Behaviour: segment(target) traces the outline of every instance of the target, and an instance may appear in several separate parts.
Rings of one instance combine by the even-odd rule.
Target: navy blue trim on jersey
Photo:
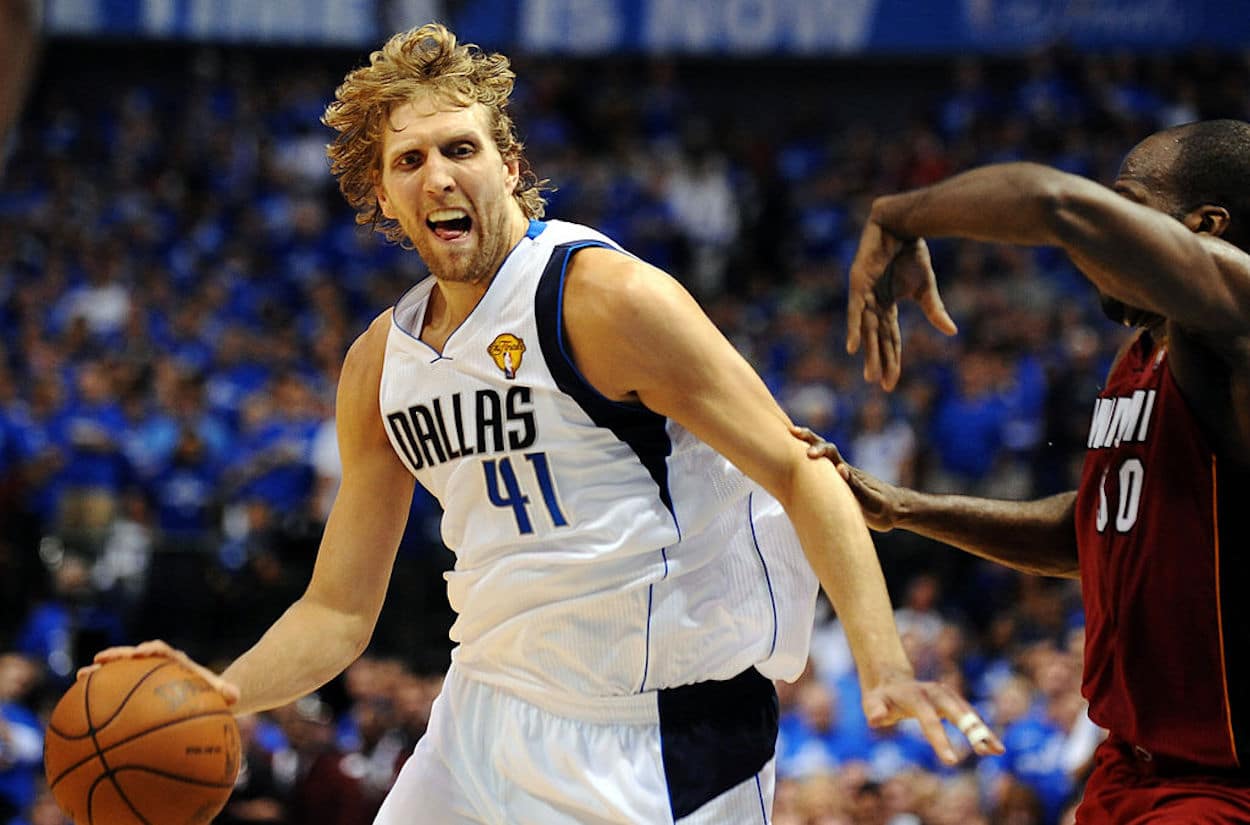
[[[646,691],[646,682],[649,671],[651,621],[653,614],[653,598],[654,584],[648,586],[647,617],[646,634],[644,642],[644,663],[642,676],[638,693]],[[659,581],[664,581],[669,573],[669,565],[666,547],[661,547],[661,552],[664,565],[664,574]]]
[[[1246,511],[1246,503],[1250,498],[1250,470],[1228,466],[1231,462],[1216,461],[1216,491],[1217,497],[1219,562],[1217,572],[1223,637],[1221,641],[1223,648],[1227,697],[1234,756],[1241,771],[1250,770],[1250,600],[1245,597],[1246,582],[1250,582],[1250,518]]]
[[[677,521],[668,484],[667,459],[673,448],[666,429],[666,419],[639,404],[613,402],[594,389],[576,367],[564,344],[563,294],[568,265],[575,251],[588,247],[615,248],[601,241],[588,240],[557,245],[539,281],[535,296],[535,316],[540,345],[549,369],[559,389],[574,400],[598,426],[609,430],[632,449],[658,486],[660,499]]]
[[[433,276],[428,273],[406,290],[392,306],[392,324],[403,333],[414,340],[420,341],[419,333],[420,329],[411,329],[400,322],[399,317],[402,309],[406,309],[405,305],[413,293],[420,289],[425,281]],[[422,317],[416,319],[418,328],[423,321],[424,311]]]
[[[748,517],[753,543],[762,567],[765,580],[768,590],[773,613],[773,635],[769,655],[770,657],[775,653],[778,633],[778,621],[776,600],[767,563],[759,545],[753,514],[753,493],[749,493],[747,503]]]
[[[638,691],[640,693],[645,692],[646,688],[646,682],[649,671],[651,621],[653,613],[654,584],[648,586],[647,601],[647,614],[646,629],[644,643],[644,662],[642,676]]]
[[[764,825],[768,825],[768,807],[765,801],[764,796],[759,774],[757,772],[756,781],[757,795],[759,799],[761,808],[761,822]]]
[[[662,756],[673,818],[677,820],[692,813],[710,801],[757,775],[773,757],[778,732],[779,702],[773,683],[752,667],[727,681],[710,681],[657,691],[657,698]]]

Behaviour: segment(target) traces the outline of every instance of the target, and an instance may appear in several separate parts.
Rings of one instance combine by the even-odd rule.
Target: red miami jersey
[[[1095,403],[1075,515],[1086,624],[1083,688],[1091,720],[1127,741],[1153,753],[1216,768],[1250,767],[1250,522],[1250,471],[1215,453],[1172,376],[1165,348],[1143,332],[1120,359]]]

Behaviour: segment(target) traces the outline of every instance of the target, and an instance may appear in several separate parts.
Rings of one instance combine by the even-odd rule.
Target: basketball
[[[56,801],[77,825],[205,825],[221,810],[231,793],[241,760],[238,729],[224,699],[198,675],[174,659],[143,658],[112,661],[74,684],[58,702],[47,725],[44,756],[46,779]]]

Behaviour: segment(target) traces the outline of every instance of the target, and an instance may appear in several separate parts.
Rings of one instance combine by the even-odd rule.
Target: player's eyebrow
[[[1141,195],[1139,191],[1139,185],[1134,182],[1125,180],[1117,180],[1112,187],[1113,191],[1122,196],[1136,203],[1141,203]]]
[[[471,130],[460,130],[445,136],[435,136],[427,141],[411,138],[406,141],[401,139],[387,149],[384,158],[389,162],[402,155],[412,151],[424,151],[422,147],[427,145],[441,148],[462,143],[471,143],[477,146],[482,145],[482,137]]]

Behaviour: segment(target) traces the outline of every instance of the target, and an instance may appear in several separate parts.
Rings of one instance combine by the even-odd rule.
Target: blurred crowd
[[[66,41],[50,44],[0,180],[0,824],[63,824],[40,784],[41,719],[91,652],[108,645],[161,636],[204,662],[221,662],[246,647],[304,589],[339,473],[332,400],[341,358],[356,334],[424,272],[418,259],[356,227],[328,172],[319,117],[337,81],[360,55],[283,51],[139,49]],[[683,281],[758,370],[793,417],[838,443],[847,458],[881,478],[923,488],[1021,499],[1074,487],[1093,395],[1124,333],[1100,318],[1093,292],[1055,252],[935,242],[934,261],[959,337],[946,340],[905,312],[904,381],[891,396],[867,386],[843,348],[845,275],[870,199],[986,162],[1032,159],[1107,182],[1127,149],[1154,129],[1206,116],[1250,118],[1250,59],[1224,55],[1083,55],[1057,49],[1020,59],[915,60],[885,69],[871,62],[753,64],[631,59],[568,64],[521,59],[515,111],[533,168],[555,185],[548,214],[592,224]],[[904,639],[921,674],[958,685],[1006,740],[1008,755],[942,768],[915,729],[871,731],[864,725],[851,661],[834,615],[820,621],[807,675],[782,692],[776,825],[1052,825],[1067,816],[1098,738],[1079,695],[1082,625],[1076,583],[1026,578],[924,541],[891,533],[876,537]],[[438,538],[436,503],[418,493],[372,651],[319,695],[241,723],[248,754],[236,795],[219,823],[364,824],[423,726],[447,658],[449,617],[440,574],[453,560]]]

